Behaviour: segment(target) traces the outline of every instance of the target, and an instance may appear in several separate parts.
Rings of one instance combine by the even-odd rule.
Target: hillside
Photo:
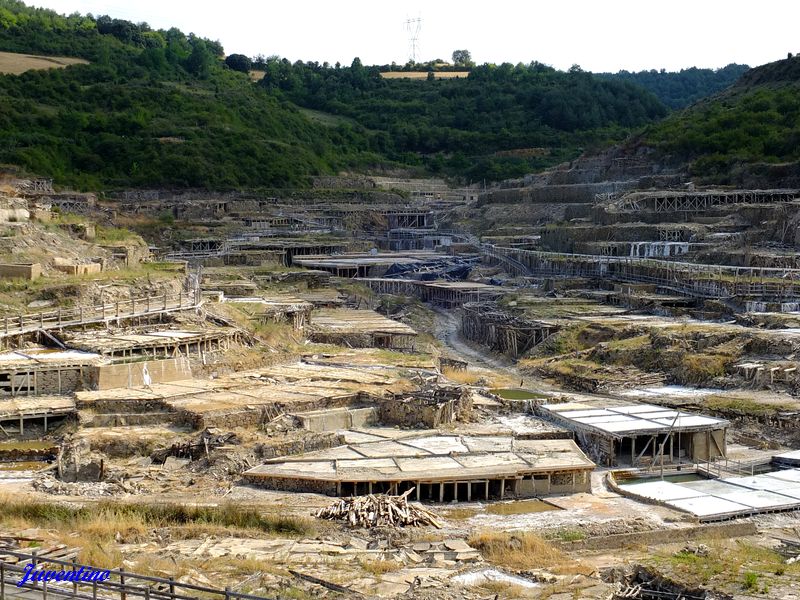
[[[647,128],[642,137],[643,142],[654,147],[670,162],[686,164],[694,177],[716,183],[755,186],[781,185],[790,186],[800,185],[800,73],[800,57],[792,57],[752,69],[744,74],[733,87]]]
[[[665,115],[666,109],[655,96],[630,83],[602,80],[578,69],[562,72],[538,63],[527,65],[483,65],[473,68],[466,79],[386,79],[377,67],[366,67],[356,58],[349,67],[271,60],[266,65],[262,87],[303,107],[347,117],[369,130],[384,154],[397,162],[424,165],[430,172],[463,177],[472,180],[495,180],[516,176],[573,158],[583,151],[623,139],[630,131]]]
[[[676,72],[671,72],[652,70],[635,72],[621,71],[614,73],[601,73],[597,75],[603,79],[627,81],[643,87],[657,96],[669,109],[679,109],[684,108],[697,101],[721,91],[733,84],[737,79],[749,69],[748,65],[730,64],[723,68],[717,69],[703,69],[694,67]]]
[[[245,74],[222,68],[222,49],[216,42],[188,36],[175,29],[161,31],[106,17],[60,16],[51,11],[30,8],[12,0],[0,0],[0,50],[23,53],[71,56],[87,60],[92,64],[0,76],[0,102],[6,108],[0,115],[0,162],[18,164],[35,173],[54,177],[58,182],[85,189],[138,186],[191,186],[217,188],[304,185],[310,175],[331,172],[355,165],[367,165],[380,159],[370,154],[367,140],[345,123],[325,128],[308,121],[298,110],[251,83]]]
[[[376,67],[366,68],[356,59],[350,67],[273,60],[264,65],[265,76],[255,85],[246,74],[225,67],[221,44],[172,29],[166,31],[103,16],[60,15],[48,10],[31,8],[15,0],[0,0],[0,51],[41,56],[72,57],[90,62],[58,70],[30,71],[17,75],[0,75],[0,102],[9,109],[0,116],[0,163],[13,163],[72,187],[101,189],[146,186],[229,188],[287,187],[308,185],[309,176],[340,171],[401,168],[471,180],[496,180],[519,175],[578,156],[583,151],[623,139],[634,129],[662,117],[667,111],[655,96],[629,83],[603,80],[575,69],[565,74],[543,65],[485,65],[474,68],[468,78],[443,80],[384,79]]]

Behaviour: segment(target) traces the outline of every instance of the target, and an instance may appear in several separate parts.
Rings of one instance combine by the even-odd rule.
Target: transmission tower
[[[410,18],[405,21],[405,27],[409,35],[409,41],[410,61],[416,64],[416,60],[418,48],[418,43],[422,20],[420,16],[416,18]]]

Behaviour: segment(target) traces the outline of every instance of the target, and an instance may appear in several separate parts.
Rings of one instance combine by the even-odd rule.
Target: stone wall
[[[41,276],[42,269],[40,263],[30,263],[10,264],[0,264],[0,278],[9,279],[17,278],[19,279],[34,280]]]
[[[143,370],[146,366],[153,383],[163,383],[191,379],[192,375],[190,364],[186,357],[133,363],[97,366],[91,369],[90,382],[91,389],[101,390],[120,388],[144,387]]]
[[[388,425],[396,425],[402,427],[420,427],[435,428],[465,418],[472,409],[472,395],[468,391],[456,389],[440,389],[428,394],[421,393],[416,395],[406,396],[399,395],[382,401],[379,406],[381,422]]]
[[[263,459],[269,459],[301,454],[314,451],[328,449],[346,444],[345,443],[345,438],[340,434],[333,432],[326,432],[314,434],[310,434],[302,431],[302,435],[295,438],[281,439],[271,439],[267,442],[260,444],[255,447],[255,451],[258,456]]]
[[[38,394],[61,394],[75,391],[81,389],[83,382],[81,369],[76,368],[66,369],[38,372],[36,376],[37,380]]]
[[[245,482],[263,488],[291,492],[299,492],[325,494],[331,496],[335,496],[337,492],[337,486],[336,482],[310,479],[306,480],[302,479],[274,477],[265,478],[261,477],[250,477],[244,473],[243,478]]]

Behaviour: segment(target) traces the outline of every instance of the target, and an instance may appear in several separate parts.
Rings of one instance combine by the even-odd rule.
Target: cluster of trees
[[[733,63],[723,68],[717,69],[702,69],[694,67],[676,72],[670,72],[653,70],[636,72],[620,71],[616,73],[604,73],[597,75],[605,79],[627,81],[638,85],[652,92],[670,109],[679,109],[684,108],[703,98],[713,95],[734,84],[750,67]]]
[[[632,129],[664,116],[667,110],[654,95],[628,82],[602,80],[577,68],[563,72],[538,63],[528,65],[488,64],[472,67],[468,78],[433,80],[384,79],[378,67],[365,67],[357,57],[349,67],[297,62],[273,58],[266,61],[261,86],[277,96],[304,107],[346,117],[365,129],[383,154],[398,162],[424,164],[429,170],[476,180],[513,177],[574,156],[587,147],[621,139]],[[545,148],[549,152],[508,155],[507,150]],[[455,57],[462,61],[470,61],[468,54]]]
[[[674,159],[688,162],[693,174],[724,184],[733,172],[742,165],[758,163],[786,163],[800,160],[800,58],[790,58],[754,69],[741,79],[738,84],[724,94],[669,117],[660,123],[651,126],[645,131],[644,139]]]
[[[46,10],[29,8],[13,0],[0,0],[0,50],[78,56],[92,60],[91,64],[0,77],[0,162],[19,164],[36,173],[55,177],[58,182],[84,188],[167,185],[217,188],[295,186],[307,185],[309,176],[382,160],[371,151],[369,140],[346,124],[325,128],[309,121],[297,108],[252,84],[246,76],[224,66],[220,44],[172,29],[163,31],[104,17],[61,16]]]

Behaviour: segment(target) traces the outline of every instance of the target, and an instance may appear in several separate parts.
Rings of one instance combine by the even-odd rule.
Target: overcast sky
[[[403,23],[409,18],[421,18],[418,60],[449,59],[454,49],[468,49],[476,62],[542,62],[564,70],[575,63],[590,71],[659,69],[676,70],[692,66],[719,68],[733,62],[755,66],[800,52],[800,0],[617,0],[436,0],[387,3],[380,0],[301,0],[264,1],[228,0],[219,3],[202,0],[27,0],[31,4],[48,7],[63,13],[107,14],[137,22],[145,21],[155,28],[177,27],[186,32],[221,41],[227,53],[278,55],[294,60],[349,63],[358,55],[364,64],[404,63],[410,58],[409,35]]]

